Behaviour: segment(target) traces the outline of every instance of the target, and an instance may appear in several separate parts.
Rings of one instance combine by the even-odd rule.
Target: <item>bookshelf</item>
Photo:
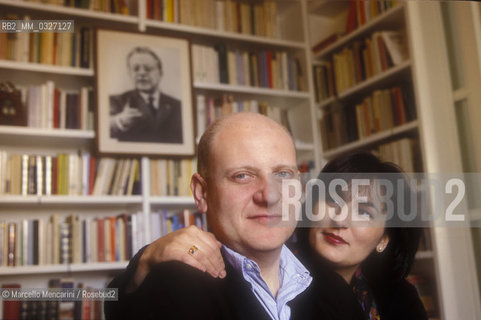
[[[301,99],[306,99],[310,97],[310,94],[307,92],[302,92],[290,90],[270,89],[253,87],[241,85],[232,85],[226,84],[210,83],[194,82],[194,88],[199,90],[216,92],[219,93],[226,92],[239,93],[247,95],[255,96],[278,97],[286,99],[294,98]]]
[[[275,36],[255,35],[183,24],[159,21],[147,18],[147,2],[143,0],[126,0],[129,10],[128,15],[28,1],[0,0],[0,11],[5,14],[14,13],[20,18],[26,14],[32,19],[73,19],[77,25],[147,33],[152,34],[178,36],[189,39],[192,45],[213,46],[220,42],[234,49],[260,51],[265,50],[286,52],[298,61],[303,73],[299,78],[299,90],[289,90],[222,83],[192,82],[193,100],[199,95],[214,97],[229,95],[235,100],[257,100],[275,108],[286,110],[299,154],[299,161],[311,161],[319,169],[317,142],[317,124],[313,115],[314,107],[308,78],[310,61],[309,46],[306,42],[306,30],[298,17],[304,15],[306,3],[302,0],[279,2],[275,19],[278,23]],[[139,159],[142,194],[124,196],[102,195],[0,195],[1,220],[5,222],[38,219],[48,220],[53,213],[63,218],[77,215],[80,220],[112,217],[124,213],[135,215],[144,220],[140,231],[143,235],[139,247],[150,242],[159,234],[152,228],[151,219],[171,219],[174,215],[182,216],[184,208],[195,212],[195,205],[191,196],[154,195],[151,185],[150,159],[143,157]],[[10,153],[49,156],[65,153],[95,154],[96,130],[32,128],[28,127],[0,126],[0,141],[3,151]],[[89,286],[103,287],[110,276],[126,267],[126,261],[43,265],[31,265],[12,267],[0,266],[0,283],[19,283],[24,287],[46,287],[48,278],[59,277],[73,277]],[[44,64],[0,59],[0,81],[10,80],[19,87],[44,84],[48,81],[54,81],[57,88],[68,90],[77,90],[81,87],[95,87],[95,72],[92,59],[88,68]]]
[[[414,131],[418,129],[418,121],[414,121],[407,124],[396,127],[389,130],[377,133],[370,136],[364,139],[357,141],[345,144],[340,147],[330,150],[324,152],[323,155],[326,159],[330,159],[342,154],[348,152],[378,144],[382,141],[395,138],[397,136],[403,135],[405,133]]]
[[[322,157],[327,160],[348,152],[361,149],[375,150],[381,145],[393,142],[403,138],[418,139],[419,121],[415,118],[400,122],[393,120],[391,128],[373,130],[371,119],[371,129],[369,129],[369,119],[361,118],[358,109],[361,101],[365,102],[368,97],[374,99],[374,92],[387,89],[402,84],[405,92],[405,85],[413,82],[412,73],[413,60],[408,57],[397,63],[373,72],[377,59],[382,59],[381,44],[374,46],[376,33],[391,31],[405,33],[407,9],[403,4],[385,7],[385,11],[362,23],[358,12],[366,2],[355,2],[357,6],[351,6],[349,1],[338,4],[329,9],[329,2],[319,1],[311,6],[310,17],[314,27],[311,27],[311,43],[312,47],[330,36],[329,32],[343,34],[331,43],[313,52],[313,66],[329,66],[325,69],[328,74],[332,65],[332,76],[324,79],[326,86],[334,86],[336,95],[325,98],[319,93],[317,108],[321,111],[320,136],[333,135],[329,126],[333,126],[334,134],[339,137],[334,139],[323,137]],[[414,272],[420,272],[416,276],[429,277],[431,285],[429,296],[437,296],[433,275],[435,257],[431,247],[425,248],[416,255],[416,264],[423,267],[413,267]],[[379,108],[394,108],[389,116],[395,118],[396,109],[391,104],[395,101],[391,98],[389,104],[383,99]],[[346,26],[353,17],[352,12],[356,12],[355,16],[357,27],[350,32],[344,33]],[[358,127],[357,134],[335,133],[353,125]],[[345,126],[338,125],[332,112],[341,112],[341,122],[348,121]],[[375,114],[375,106],[368,99],[367,114]],[[400,159],[393,160],[406,169],[415,168],[415,164],[404,166]],[[439,311],[429,307],[428,311],[430,316],[439,316]],[[375,120],[381,123],[389,120],[377,114]],[[347,57],[341,64],[335,60],[344,53]],[[365,135],[360,133],[366,125],[369,132]],[[392,1],[379,2],[382,6],[386,3],[392,4]],[[404,38],[406,48],[409,40]],[[341,78],[351,77],[347,82]],[[415,157],[410,156],[412,163]],[[317,86],[321,82],[317,78]],[[409,153],[418,152],[413,149]],[[356,105],[355,109],[349,106]],[[327,30],[324,34],[321,30]]]
[[[120,270],[125,269],[128,263],[126,260],[121,262],[100,263],[78,264],[52,265],[38,266],[21,266],[13,268],[9,267],[0,267],[0,271],[2,275],[26,275],[34,273],[47,275],[48,274],[79,272],[101,271]]]
[[[362,23],[347,33],[350,1],[312,1],[309,6],[310,43],[312,48],[324,41],[324,46],[312,53],[313,66],[321,68],[335,55],[383,30],[399,30],[404,34],[408,50],[408,58],[401,63],[360,81],[354,81],[347,89],[316,102],[321,121],[331,106],[355,106],[375,90],[383,90],[399,83],[405,84],[411,92],[416,111],[416,117],[407,122],[384,131],[379,131],[360,139],[349,140],[330,148],[320,147],[322,160],[326,160],[343,153],[358,149],[373,149],[381,145],[409,138],[415,140],[417,146],[412,152],[422,160],[417,169],[428,173],[443,172],[464,172],[479,172],[479,148],[473,144],[473,137],[479,137],[479,130],[467,133],[467,125],[479,114],[473,107],[478,104],[479,71],[480,41],[476,35],[480,34],[480,5],[473,2],[447,4],[403,2],[397,1],[397,5]],[[481,314],[479,299],[479,274],[479,231],[460,228],[430,228],[431,247],[418,252],[412,272],[423,277],[429,285],[422,290],[433,299],[436,311],[430,313],[430,319],[480,318]],[[472,225],[479,220],[478,204],[465,213],[471,217]],[[467,102],[470,106],[469,116],[461,116]],[[357,6],[382,2],[355,1]],[[458,20],[448,21],[456,15]],[[469,197],[473,204],[478,200]],[[472,49],[477,44],[477,53]],[[478,266],[478,275],[476,275],[476,262]],[[333,40],[325,41],[331,35]]]
[[[20,70],[32,72],[38,72],[54,74],[59,74],[75,76],[93,77],[95,72],[91,69],[79,68],[74,67],[58,66],[46,65],[38,63],[31,63],[12,61],[0,60],[0,68],[5,69]]]

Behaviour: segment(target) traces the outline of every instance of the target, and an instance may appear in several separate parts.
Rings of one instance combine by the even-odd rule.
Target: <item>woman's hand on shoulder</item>
[[[150,271],[153,266],[159,263],[169,261],[179,261],[205,272],[209,273],[213,277],[225,278],[225,266],[220,249],[222,245],[215,237],[212,233],[203,231],[195,226],[190,226],[170,233],[165,236],[158,239],[149,245],[145,250],[140,259],[139,266],[142,266],[146,271]]]

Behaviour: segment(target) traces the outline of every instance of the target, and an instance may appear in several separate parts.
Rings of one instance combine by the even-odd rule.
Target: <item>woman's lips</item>
[[[323,235],[326,241],[332,244],[337,245],[346,245],[349,243],[346,241],[341,237],[332,233],[324,232],[323,231]]]

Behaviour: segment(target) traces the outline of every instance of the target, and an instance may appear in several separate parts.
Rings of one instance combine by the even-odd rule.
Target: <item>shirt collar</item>
[[[284,244],[281,249],[279,272],[281,284],[280,287],[289,281],[294,280],[307,286],[311,283],[312,279],[308,270],[304,266]],[[246,257],[223,245],[223,251],[227,260],[235,270],[242,274],[245,279],[249,272],[256,272],[260,276],[260,269],[255,261],[251,260]]]
[[[149,97],[153,96],[153,102],[154,108],[156,108],[157,109],[159,105],[160,93],[160,91],[158,87],[152,94],[148,94],[144,92],[140,91],[138,91],[142,98],[145,102],[147,105],[149,102]]]

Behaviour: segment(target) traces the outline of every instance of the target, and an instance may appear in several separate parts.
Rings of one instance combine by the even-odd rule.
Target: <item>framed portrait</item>
[[[99,29],[96,31],[95,56],[97,104],[97,142],[99,153],[107,155],[134,154],[160,156],[193,156],[195,152],[194,123],[190,58],[190,44],[187,39]]]

